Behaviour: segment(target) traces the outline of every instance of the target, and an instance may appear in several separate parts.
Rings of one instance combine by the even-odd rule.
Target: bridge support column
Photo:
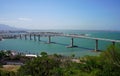
[[[99,51],[98,50],[98,40],[94,40],[96,41],[95,46],[95,52]]]
[[[34,41],[36,41],[36,35],[34,33]]]
[[[22,39],[21,33],[20,35],[20,39]]]
[[[17,35],[14,35],[14,39],[17,39]]]
[[[25,40],[27,40],[27,35],[25,35]]]
[[[30,40],[32,40],[32,35],[30,33]]]
[[[38,41],[40,41],[40,35],[38,35]]]
[[[48,36],[48,43],[51,43],[51,36]]]
[[[68,46],[66,47],[69,48],[77,47],[79,46],[75,46],[74,43],[74,38],[71,38],[71,44]]]
[[[71,45],[69,46],[74,47],[74,38],[71,38]]]

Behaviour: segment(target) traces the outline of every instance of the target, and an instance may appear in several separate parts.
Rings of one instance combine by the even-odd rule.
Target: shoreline
[[[7,52],[8,51],[12,52],[12,55],[20,55],[28,57],[35,57],[40,56],[41,57],[40,53],[43,52],[45,52],[50,56],[55,54],[60,55],[64,57],[71,57],[73,54],[75,57],[76,58],[80,58],[86,56],[97,56],[102,52],[104,51],[100,51],[96,52],[92,50],[89,50],[89,52],[94,53],[96,54],[91,54],[81,55],[83,56],[79,55],[79,56],[74,53],[72,53],[65,55],[67,54],[55,53],[51,53],[44,51],[42,51],[38,53],[32,53],[28,51],[28,53],[24,52],[22,52],[14,50],[0,50],[1,51]],[[86,52],[88,52],[87,50]]]

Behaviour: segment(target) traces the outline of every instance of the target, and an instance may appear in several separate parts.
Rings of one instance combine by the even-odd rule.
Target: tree
[[[4,58],[6,55],[4,51],[0,51],[0,59]]]
[[[30,61],[20,68],[19,72],[18,72],[21,76],[25,75],[38,76],[51,76],[52,73],[50,72],[54,69],[52,68],[56,68],[59,67],[59,63],[60,65],[59,61],[57,61],[53,59],[51,59],[47,57],[41,56],[43,57],[38,57],[31,61]]]
[[[18,72],[19,75],[17,76],[119,76],[120,70],[120,49],[119,49],[114,46],[109,46],[111,47],[107,47],[109,48],[105,50],[107,51],[101,52],[102,53],[98,56],[86,56],[80,59],[83,59],[79,61],[82,63],[80,63],[72,62],[72,61],[66,58],[58,59],[60,58],[59,55],[55,54],[54,55],[50,57],[51,56],[47,56],[47,54],[45,52],[41,53],[42,57],[38,57],[28,62],[24,65],[22,66]]]
[[[74,58],[75,56],[75,54],[72,54],[71,57]]]
[[[47,53],[45,52],[41,52],[41,56],[46,57],[47,55]]]

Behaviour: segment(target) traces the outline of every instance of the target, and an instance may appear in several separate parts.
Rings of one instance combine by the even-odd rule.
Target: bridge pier
[[[25,40],[27,40],[27,35],[25,35]]]
[[[69,48],[77,47],[79,46],[75,46],[74,43],[74,38],[72,36],[71,40],[71,44],[68,46],[66,47]]]
[[[48,43],[51,43],[51,36],[48,36]]]
[[[40,35],[38,35],[38,41],[40,41]]]
[[[95,52],[99,51],[98,50],[98,40],[96,38],[95,43],[96,41],[95,46]]]
[[[36,35],[34,33],[34,41],[36,41]]]
[[[71,38],[71,45],[69,46],[74,47],[74,38]]]
[[[22,39],[21,34],[19,35],[20,39]]]
[[[14,38],[17,39],[17,35],[14,35]]]
[[[30,35],[30,40],[32,40],[31,33]]]

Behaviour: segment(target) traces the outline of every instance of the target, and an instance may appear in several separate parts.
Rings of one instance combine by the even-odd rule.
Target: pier
[[[67,37],[71,38],[70,43],[71,44],[67,46],[67,48],[71,48],[78,47],[74,45],[74,38],[75,38],[90,39],[95,41],[95,44],[94,42],[95,46],[94,51],[98,51],[99,49],[98,50],[99,44],[98,46],[99,41],[106,41],[110,42],[115,46],[116,43],[120,43],[120,40],[116,40],[101,38],[89,37],[82,34],[78,35],[79,34],[67,34],[55,32],[28,32],[30,33],[19,34],[15,35],[17,34],[13,35],[15,34],[4,34],[0,35],[0,38],[7,39],[9,39],[14,38],[14,39],[18,38],[22,40],[23,39],[28,40],[41,41],[40,38],[43,37],[47,37],[48,39],[47,43],[49,43],[50,44],[52,40],[52,37],[60,36],[61,37]]]

